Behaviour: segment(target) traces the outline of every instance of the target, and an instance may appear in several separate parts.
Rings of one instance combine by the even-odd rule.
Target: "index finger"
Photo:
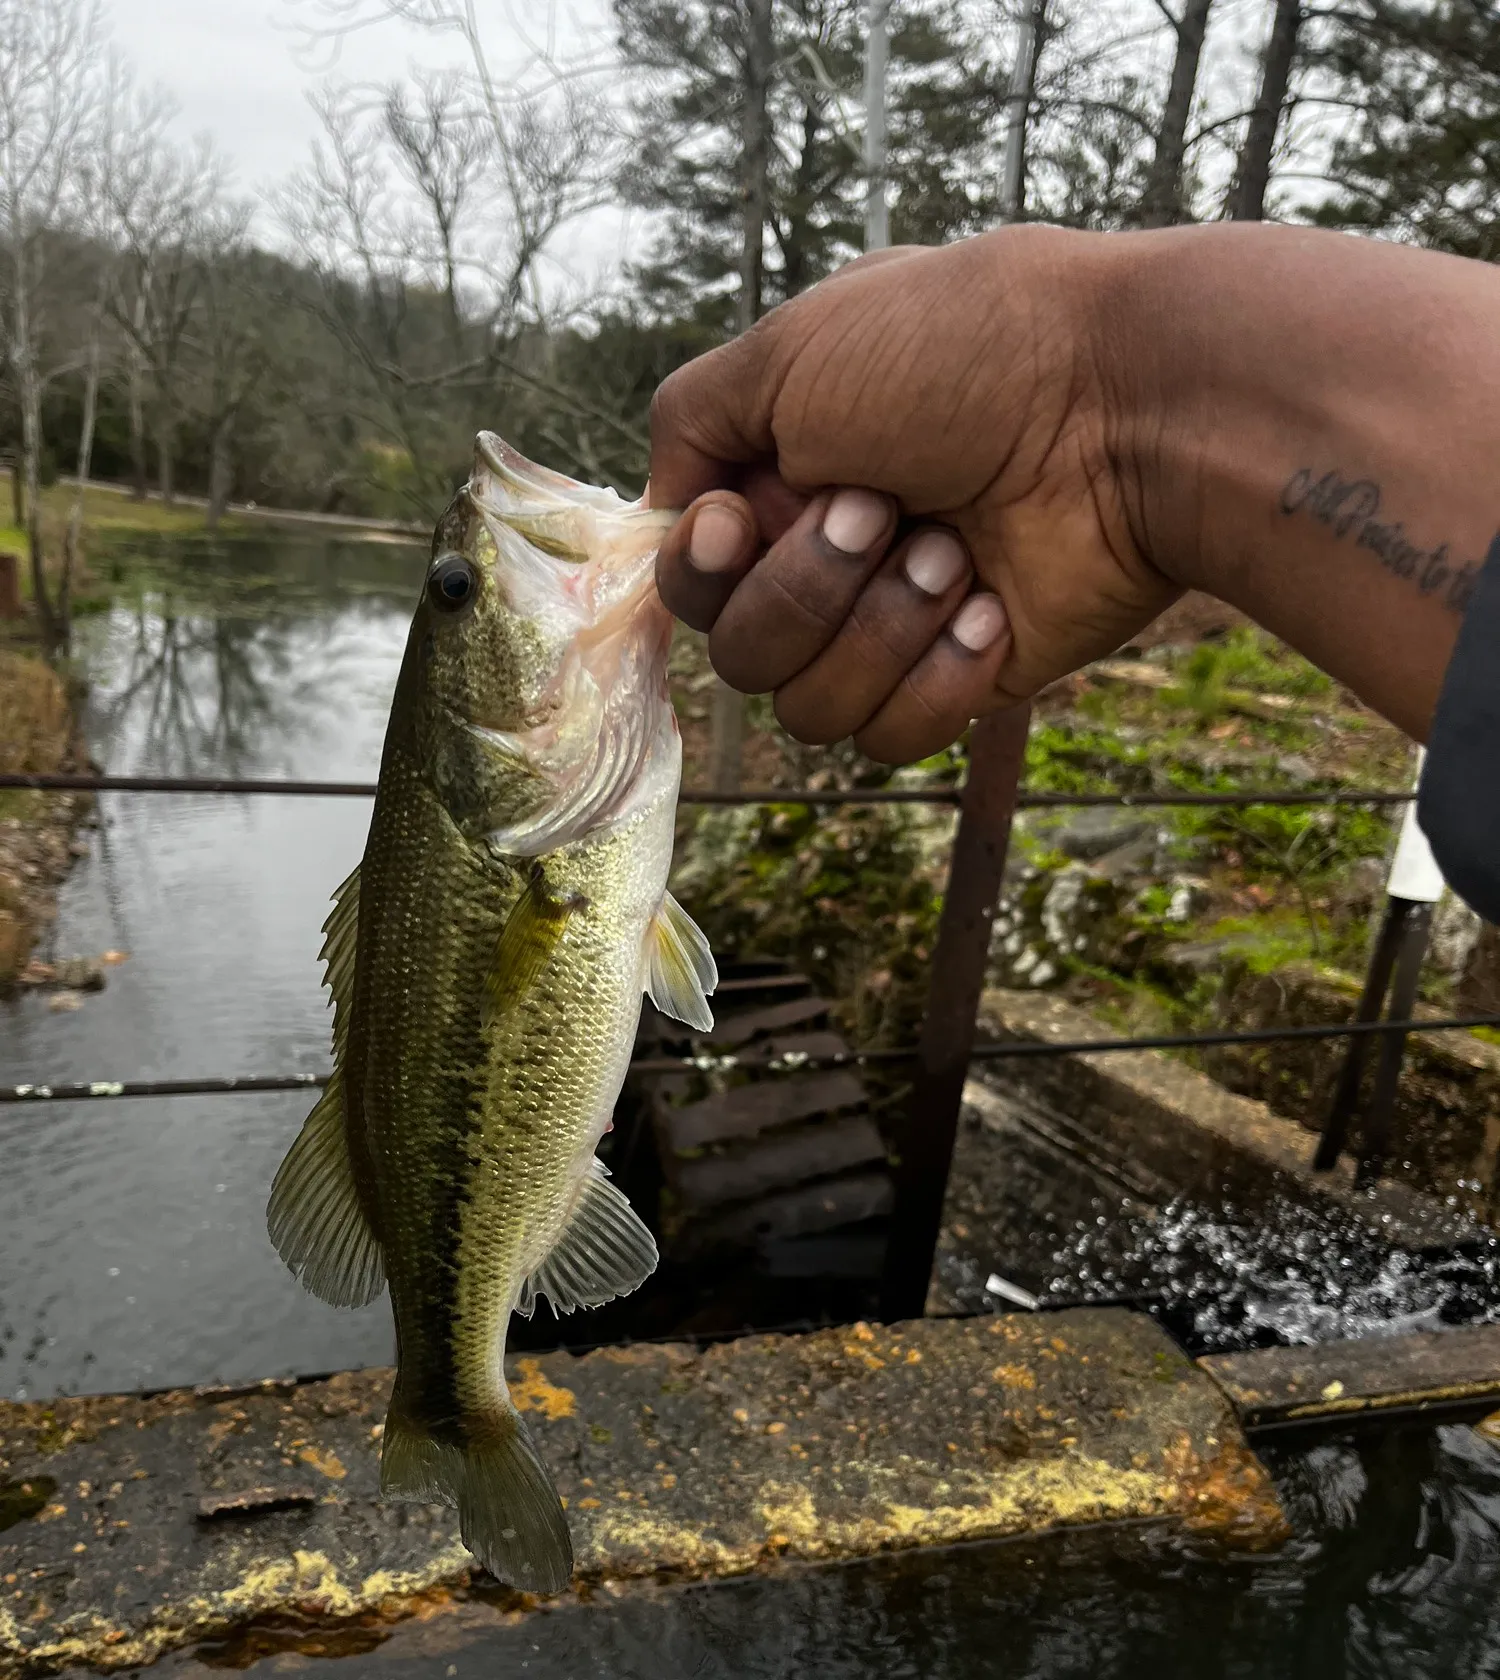
[[[649,494],[653,507],[682,509],[710,490],[739,490],[746,466],[775,459],[775,444],[771,426],[773,396],[766,374],[763,331],[753,331],[680,367],[659,386],[651,402]]]

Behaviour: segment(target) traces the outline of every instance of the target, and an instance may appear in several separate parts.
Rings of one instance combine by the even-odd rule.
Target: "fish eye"
[[[449,614],[456,613],[471,603],[477,591],[477,577],[471,562],[461,554],[449,553],[439,558],[430,571],[427,588],[430,602],[438,611]]]

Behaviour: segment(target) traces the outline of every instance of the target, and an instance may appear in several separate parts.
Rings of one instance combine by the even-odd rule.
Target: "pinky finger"
[[[997,596],[976,593],[963,602],[942,633],[853,740],[857,748],[871,758],[886,763],[909,763],[937,752],[956,741],[974,718],[995,709],[999,696],[998,677],[1012,646],[1009,623],[1003,606]]]

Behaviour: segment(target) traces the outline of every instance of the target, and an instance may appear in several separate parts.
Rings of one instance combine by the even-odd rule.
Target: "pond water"
[[[263,1232],[266,1188],[310,1101],[298,1094],[68,1104],[0,1110],[0,1393],[18,1397],[225,1381],[388,1361],[392,1348],[387,1306],[337,1313],[306,1296],[272,1253]],[[129,954],[76,1011],[56,1012],[40,994],[0,1006],[0,1066],[5,1080],[158,1078],[325,1070],[329,1025],[316,955],[330,893],[359,859],[370,810],[365,800],[104,794],[89,851],[64,884],[52,946],[56,955]],[[97,763],[109,772],[354,779],[375,778],[389,701],[425,556],[420,546],[278,537],[132,545],[92,556],[114,593],[112,609],[80,620],[77,651],[91,684],[85,728]]]

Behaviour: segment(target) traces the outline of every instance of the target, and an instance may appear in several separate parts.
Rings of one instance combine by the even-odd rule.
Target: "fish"
[[[665,1013],[707,1031],[717,974],[707,939],[668,891],[682,748],[666,678],[672,620],[654,591],[654,555],[672,516],[534,465],[489,431],[478,434],[471,475],[440,518],[395,688],[363,861],[335,893],[321,954],[333,1013],[334,1072],[273,1179],[268,1235],[285,1264],[317,1298],[359,1308],[390,1289],[398,1365],[382,1439],[381,1490],[386,1497],[455,1506],[464,1544],[501,1581],[538,1593],[560,1592],[572,1577],[573,1545],[556,1489],[507,1389],[502,1360],[512,1312],[529,1317],[543,1296],[557,1313],[598,1305],[638,1288],[657,1265],[656,1242],[595,1154],[625,1077],[645,994]]]

